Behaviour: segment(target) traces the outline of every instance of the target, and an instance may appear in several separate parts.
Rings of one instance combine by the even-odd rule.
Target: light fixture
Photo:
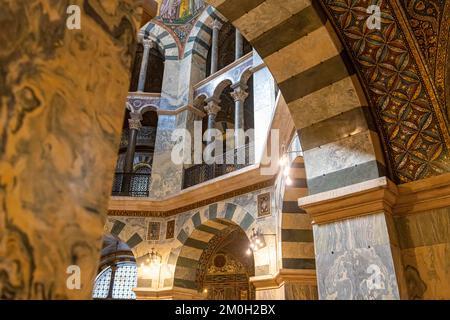
[[[144,262],[141,263],[141,267],[142,267],[144,272],[147,273],[149,273],[151,268],[157,266],[158,266],[161,264],[161,260],[162,258],[160,254],[153,248],[152,248]]]
[[[302,155],[302,151],[286,151],[286,148],[284,144],[282,147],[282,152],[283,154],[279,161],[280,168],[283,170],[283,175],[285,178],[285,183],[287,186],[291,186],[293,184],[293,180],[291,179],[290,174],[291,169],[289,163],[288,155],[291,154]]]
[[[150,254],[150,264],[153,265],[160,265],[162,257],[161,256],[154,248],[152,248]]]
[[[256,231],[254,227],[252,230],[252,234],[250,236],[250,243],[249,247],[247,251],[247,255],[249,255],[253,252],[255,252],[264,247],[265,246],[265,242],[262,234],[257,230]]]
[[[285,181],[286,185],[291,186],[293,183],[292,179],[288,176],[287,177]]]
[[[286,166],[288,161],[287,157],[288,156],[284,155],[280,158],[279,163],[279,165],[282,167]]]

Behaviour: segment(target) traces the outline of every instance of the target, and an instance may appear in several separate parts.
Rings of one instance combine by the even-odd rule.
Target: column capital
[[[140,130],[142,127],[142,122],[141,124],[142,116],[142,115],[138,113],[131,113],[130,116],[129,120],[128,118],[129,127],[130,129],[135,130]]]
[[[154,46],[154,42],[152,40],[148,39],[144,39],[143,38],[142,43],[145,49],[146,48],[152,48]]]
[[[213,98],[210,98],[205,101],[206,102],[206,106],[204,108],[208,115],[212,115],[216,116],[221,109],[220,105],[219,104],[221,101],[217,99]]]
[[[235,90],[232,93],[231,91],[231,95],[235,102],[244,102],[247,98],[249,94],[247,91],[248,90],[248,86],[244,84],[239,83],[230,87]]]
[[[222,28],[223,24],[217,19],[213,21],[212,27],[213,29],[220,30]]]

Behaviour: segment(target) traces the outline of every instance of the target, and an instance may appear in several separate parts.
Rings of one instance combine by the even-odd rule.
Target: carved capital
[[[213,29],[219,30],[221,29],[223,25],[220,21],[216,19],[213,23],[212,26]]]
[[[140,130],[142,127],[141,121],[137,119],[130,119],[128,120],[129,124],[129,128],[133,130]]]
[[[219,106],[220,101],[215,99],[211,100],[207,100],[207,105],[205,106],[205,110],[208,115],[211,116],[209,115],[217,116],[218,113],[221,109],[220,104]]]
[[[235,90],[231,93],[231,95],[235,102],[243,102],[247,99],[248,95],[249,95],[247,91],[248,87],[245,85],[239,85],[235,87],[231,87]]]
[[[143,39],[142,42],[143,45],[146,50],[147,48],[150,49],[154,46],[154,42],[152,40],[148,39]]]

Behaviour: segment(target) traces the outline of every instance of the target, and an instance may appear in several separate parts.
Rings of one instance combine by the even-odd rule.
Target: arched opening
[[[129,246],[113,235],[104,235],[101,253],[100,263],[97,276],[95,279],[92,297],[99,300],[110,300],[114,299],[127,300],[137,299],[133,290],[137,285],[137,267],[135,258]]]
[[[250,240],[242,227],[227,219],[222,218],[210,219],[198,226],[184,243],[177,261],[174,278],[174,287],[196,291],[203,299],[218,300],[255,300],[255,289],[249,279],[255,275],[255,264],[253,252],[250,248]]]
[[[253,253],[248,254],[249,241],[246,235],[241,228],[236,228],[225,237],[218,240],[211,252],[204,252],[207,262],[203,265],[203,269],[197,271],[199,274],[199,284],[207,300],[255,300],[255,291],[254,287],[249,280],[255,273]]]
[[[158,120],[158,116],[154,108],[143,108],[144,112],[140,121],[140,127],[137,132],[135,140],[133,137],[133,128],[130,128],[130,121],[133,117],[132,113],[126,109],[123,125],[121,141],[119,149],[118,160],[116,166],[116,171],[112,194],[125,196],[142,197],[148,196],[150,185],[156,138]],[[133,147],[129,144],[134,142]]]
[[[218,45],[219,43],[218,51],[217,70],[220,70],[234,62],[236,59],[235,53],[236,43],[236,28],[229,22],[225,22],[220,29],[218,39]],[[208,53],[206,63],[206,76],[211,76],[211,67],[212,51],[210,46]],[[243,37],[243,55],[244,55],[252,51],[253,49],[250,43]]]
[[[165,58],[163,53],[156,47],[151,47],[149,50],[148,62],[147,66],[144,90],[144,92],[153,93],[161,93],[163,81],[165,62]],[[142,43],[138,43],[136,51],[135,58],[132,64],[131,71],[131,77],[129,91],[134,92],[138,91],[138,87],[141,69],[142,62],[144,54],[144,47]]]

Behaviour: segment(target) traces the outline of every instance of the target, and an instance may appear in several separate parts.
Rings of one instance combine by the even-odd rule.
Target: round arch
[[[197,20],[189,35],[184,51],[184,59],[190,55],[199,57],[206,62],[212,39],[212,26],[215,20],[217,20],[223,24],[226,20],[216,9],[210,6],[207,6]]]
[[[255,217],[241,206],[231,203],[226,202],[224,203],[210,205],[205,214],[195,213],[186,223],[177,236],[181,249],[177,249],[179,252],[176,260],[174,274],[174,281],[173,285],[174,289],[184,289],[199,291],[198,282],[199,276],[201,279],[201,273],[204,268],[205,260],[209,252],[214,252],[212,247],[222,237],[238,229],[243,231],[249,239],[254,228],[256,229],[257,225]],[[258,266],[267,264],[262,254],[254,253],[254,262],[255,270]]]
[[[107,221],[104,230],[104,234],[109,234],[117,238],[128,246],[133,254],[137,261],[140,257],[139,246],[146,243],[144,242],[145,236],[145,230],[142,228],[137,228],[131,225],[120,219],[110,217]]]
[[[237,9],[232,0],[206,0],[239,30],[255,49],[271,72],[287,104],[299,135],[305,152],[304,158],[310,194],[315,194],[385,176],[388,172],[378,128],[375,124],[365,93],[354,68],[342,44],[327,20],[322,8],[314,2],[306,1],[285,2],[281,1],[262,1],[243,4]],[[328,133],[320,135],[319,131]]]
[[[157,45],[159,50],[164,56],[166,61],[169,60],[178,60],[180,57],[180,47],[178,42],[176,38],[172,33],[172,31],[163,25],[152,20],[142,27],[140,33],[143,38],[151,40]]]

